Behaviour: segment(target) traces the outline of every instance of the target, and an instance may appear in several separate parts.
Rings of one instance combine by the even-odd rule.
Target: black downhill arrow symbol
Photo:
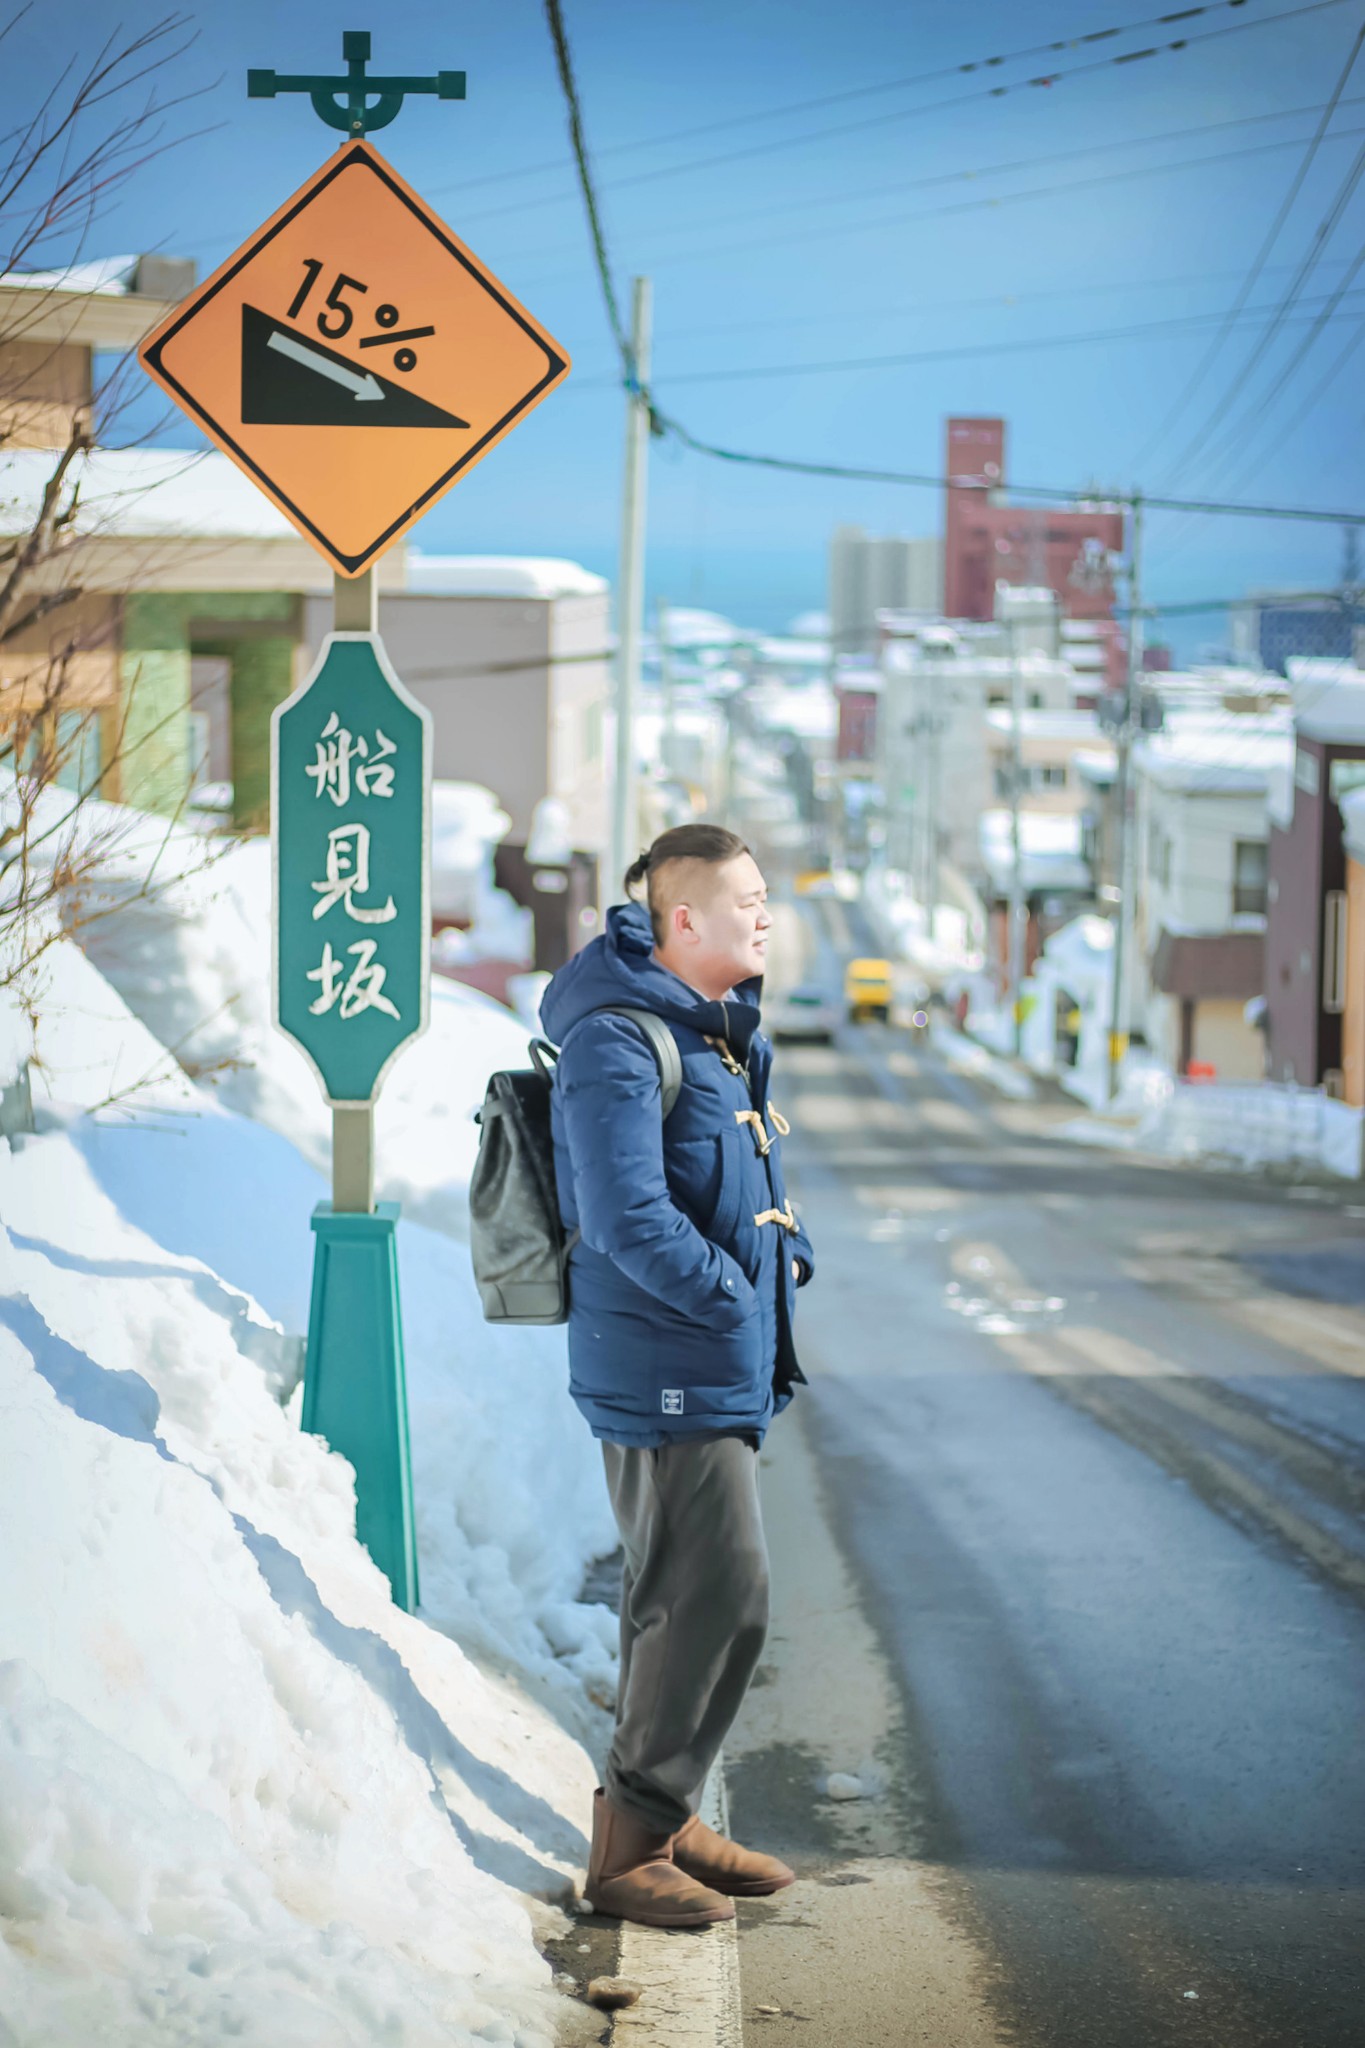
[[[470,423],[426,401],[400,384],[381,377],[248,304],[242,307],[242,423],[362,427],[434,427],[466,429]]]

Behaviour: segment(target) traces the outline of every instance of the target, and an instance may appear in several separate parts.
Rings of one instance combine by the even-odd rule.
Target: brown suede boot
[[[695,1815],[672,1839],[673,1859],[676,1867],[714,1892],[732,1896],[757,1897],[769,1895],[794,1883],[796,1874],[777,1858],[746,1849],[714,1832]]]
[[[651,1831],[633,1817],[614,1807],[600,1787],[595,1794],[592,1846],[583,1896],[594,1911],[645,1925],[667,1927],[700,1927],[735,1918],[735,1909],[728,1898],[708,1889],[672,1862],[672,1836]]]

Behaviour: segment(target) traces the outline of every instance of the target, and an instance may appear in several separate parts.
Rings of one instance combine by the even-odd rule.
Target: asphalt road
[[[1008,2042],[1022,2048],[1360,2048],[1365,2024],[1365,1207],[1348,1189],[1297,1188],[1089,1150],[1058,1137],[1067,1105],[1009,1100],[892,1028],[846,1028],[834,1047],[781,1046],[775,1099],[794,1127],[783,1151],[820,1263],[800,1309],[799,1348],[811,1381],[762,1454],[776,1587],[767,1658],[727,1750],[734,1833],[793,1859],[803,1881],[778,1899],[740,1909],[746,2041],[819,2048]],[[867,941],[841,905],[806,912],[823,970]],[[862,1798],[828,1797],[830,1771],[857,1777]]]

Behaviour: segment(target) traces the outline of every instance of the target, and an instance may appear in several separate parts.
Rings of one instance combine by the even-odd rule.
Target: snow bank
[[[0,1157],[0,1382],[7,1424],[0,1535],[7,1563],[0,1604],[0,1907],[11,1924],[0,1958],[3,2011],[22,2039],[189,2043],[238,2035],[284,2043],[510,2040],[548,2044],[554,2033],[548,1978],[511,1885],[562,1892],[584,1848],[574,1819],[591,1792],[588,1759],[548,1716],[480,1674],[453,1642],[392,1608],[386,1583],[354,1539],[351,1469],[317,1439],[302,1436],[281,1405],[297,1371],[297,1348],[249,1298],[127,1221],[97,1183],[71,1133],[58,1128]]]
[[[0,1145],[0,1404],[6,1417],[0,1509],[0,1912],[0,2039],[177,2045],[240,2037],[300,2048],[497,2041],[548,2048],[567,2020],[518,1893],[562,1898],[584,1860],[594,1770],[580,1743],[613,1682],[614,1618],[574,1600],[585,1563],[614,1542],[596,1451],[567,1397],[559,1332],[490,1330],[480,1322],[464,1249],[405,1218],[399,1234],[423,1610],[406,1617],[355,1537],[351,1468],[296,1424],[318,1172],[287,1137],[224,1106],[234,1084],[275,1106],[290,1098],[271,1070],[233,1069],[214,1098],[187,1078],[78,949],[57,941],[30,988],[39,1134]],[[240,968],[238,921],[245,913],[217,870],[179,885],[200,913],[142,922],[122,968],[149,1008],[184,1015],[180,973],[225,986]],[[463,991],[443,992],[446,1099],[473,1099],[518,1028]],[[233,1014],[254,1018],[254,984]]]

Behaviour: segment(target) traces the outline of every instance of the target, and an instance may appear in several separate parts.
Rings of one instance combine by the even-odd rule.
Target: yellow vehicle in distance
[[[828,869],[808,869],[798,873],[794,880],[794,889],[797,896],[816,895],[829,895],[835,893],[834,877]]]
[[[845,973],[844,996],[850,1022],[862,1022],[869,1016],[877,1016],[884,1022],[889,1021],[893,997],[893,971],[889,960],[875,958],[858,958],[849,962]]]

